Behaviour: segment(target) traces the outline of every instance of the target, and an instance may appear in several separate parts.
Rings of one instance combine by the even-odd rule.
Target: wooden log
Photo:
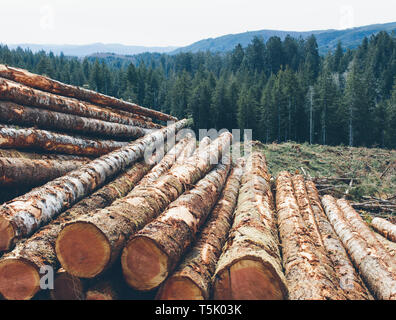
[[[21,84],[6,79],[0,78],[0,100],[9,101],[23,105],[45,109],[79,116],[128,125],[150,128],[150,125],[145,122],[127,117],[111,111],[105,108],[71,98],[68,98],[45,92],[28,87]]]
[[[190,139],[190,140],[186,146],[180,154],[177,159],[175,165],[181,164],[193,154],[196,150],[196,139],[194,138],[192,139]]]
[[[62,268],[57,271],[55,276],[54,283],[54,289],[50,290],[50,296],[52,300],[85,300],[85,287],[87,286],[86,282],[82,279],[80,279],[69,274]]]
[[[55,246],[58,258],[65,269],[73,275],[84,278],[93,278],[101,274],[112,265],[119,256],[121,251],[129,237],[142,228],[162,212],[169,204],[175,200],[185,191],[187,187],[195,183],[214,167],[224,152],[229,149],[232,137],[231,133],[224,133],[200,153],[187,159],[184,163],[173,167],[168,172],[153,183],[143,186],[138,186],[124,198],[117,201],[111,206],[98,212],[93,216],[79,219],[66,225],[58,236]]]
[[[371,225],[376,231],[384,236],[389,240],[395,242],[396,242],[396,225],[384,219],[377,217],[376,217],[372,220]]]
[[[313,211],[315,220],[321,237],[321,241],[326,251],[327,255],[331,261],[336,275],[339,280],[339,285],[347,300],[365,300],[372,299],[372,297],[359,275],[356,271],[341,241],[333,229],[322,208],[318,192],[315,185],[312,181],[306,181],[305,184],[311,207]]]
[[[10,102],[6,102],[0,101],[0,120],[2,123],[34,127],[65,132],[71,132],[79,134],[84,134],[126,139],[132,140],[141,137],[150,132],[150,130],[139,127],[110,122],[57,112],[23,106]]]
[[[375,236],[366,224],[365,228],[360,225],[363,221],[353,224],[351,220],[357,220],[357,217],[352,218],[343,210],[346,209],[353,216],[358,213],[350,212],[352,208],[345,203],[336,201],[332,196],[326,195],[322,197],[322,202],[325,212],[335,231],[343,243],[355,265],[359,270],[362,277],[369,288],[376,298],[386,300],[396,300],[396,275],[391,256],[381,244],[378,240],[374,240]],[[361,229],[355,229],[357,224]],[[339,205],[343,203],[343,208]]]
[[[260,300],[285,299],[288,295],[287,291],[286,280],[283,274],[275,216],[273,209],[273,199],[269,181],[270,177],[268,173],[265,158],[261,153],[255,152],[250,155],[246,163],[245,173],[242,178],[234,221],[229,236],[217,265],[213,280],[213,299],[218,300]]]
[[[325,259],[319,246],[316,231],[312,232],[312,228],[307,228],[299,204],[309,206],[306,202],[295,198],[306,197],[304,190],[294,190],[291,174],[287,172],[280,172],[276,180],[276,205],[278,216],[279,232],[282,245],[282,252],[286,278],[289,290],[289,300],[343,300],[345,297],[329,267],[329,261]]]
[[[50,79],[44,76],[33,74],[25,70],[10,67],[0,64],[0,77],[6,78],[26,85],[34,88],[68,97],[79,99],[104,106],[109,106],[137,114],[165,121],[170,120],[177,120],[177,118],[168,115],[157,111],[141,107],[133,103],[126,102],[115,98],[82,88],[69,85]]]
[[[0,292],[8,299],[30,299],[39,291],[39,283],[33,280],[39,278],[39,271],[42,266],[50,266],[55,270],[59,268],[59,263],[56,257],[54,246],[56,238],[65,223],[85,214],[89,213],[93,214],[96,210],[103,208],[109,205],[118,198],[125,196],[150,169],[153,165],[142,161],[135,164],[128,170],[113,181],[103,187],[88,197],[82,200],[70,209],[63,213],[56,219],[33,235],[32,237],[18,243],[13,251],[5,255],[0,261]],[[60,284],[59,293],[54,292],[55,297],[68,296],[72,293],[68,290],[69,282],[75,278],[63,270],[58,281]],[[22,263],[26,263],[25,271],[25,276],[19,272],[17,267]],[[9,281],[9,278],[12,284],[4,284],[4,281]],[[4,276],[8,271],[8,277]],[[6,268],[2,267],[6,264]],[[65,281],[64,285],[61,284]]]
[[[68,161],[46,160],[35,160],[16,158],[0,158],[0,186],[16,186],[20,185],[29,186],[37,186],[61,176],[80,167],[83,163],[79,161]]]
[[[110,300],[117,300],[118,296],[117,290],[114,285],[111,279],[103,279],[101,280],[100,280],[89,288],[86,292],[86,300],[97,300],[101,301]]]
[[[17,158],[37,160],[47,160],[70,161],[74,161],[87,162],[92,161],[92,159],[88,157],[84,157],[72,155],[60,154],[40,153],[24,152],[19,150],[11,149],[0,149],[0,157],[7,158]]]
[[[121,258],[123,272],[125,279],[129,286],[137,290],[150,291],[158,287],[176,267],[182,256],[190,245],[215,204],[220,194],[228,174],[230,168],[230,164],[220,164],[197,183],[195,187],[181,196],[175,201],[156,219],[147,225],[140,231],[130,238],[123,251]]]
[[[384,237],[380,234],[376,232],[374,232],[377,239],[387,250],[390,254],[391,256],[396,258],[396,243],[391,241],[390,241]]]
[[[161,287],[156,297],[158,300],[206,300],[210,298],[212,289],[212,277],[215,271],[217,263],[228,235],[232,222],[233,216],[237,201],[245,161],[241,158],[232,170],[228,178],[218,202],[213,210],[209,219],[204,228],[200,233],[197,241],[176,270],[166,281]]]
[[[0,207],[0,251],[7,251],[14,245],[15,240],[26,237],[30,235],[41,226],[58,215],[61,212],[69,208],[78,201],[85,197],[93,191],[104,184],[106,180],[113,177],[120,172],[143,156],[146,148],[159,141],[164,141],[167,136],[172,135],[179,130],[188,124],[189,120],[182,120],[170,126],[153,132],[120,149],[103,156],[73,171],[62,177],[60,177]]]
[[[128,145],[128,142],[121,142],[109,140],[95,140],[73,137],[65,134],[61,134],[48,131],[31,128],[21,128],[19,129],[0,125],[0,147],[7,148],[36,149],[49,152],[54,152],[86,156],[98,156],[103,155],[127,145]]]

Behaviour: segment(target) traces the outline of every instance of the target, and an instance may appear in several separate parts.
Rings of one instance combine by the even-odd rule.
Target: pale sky
[[[127,45],[160,46],[184,46],[205,38],[221,36],[226,34],[267,29],[294,31],[304,31],[326,29],[340,29],[378,23],[396,22],[396,0],[378,0],[372,1],[360,0],[296,0],[292,1],[282,0],[145,0],[131,0],[0,0],[0,43],[12,44],[23,43],[52,44],[87,44],[96,42],[109,43],[119,43]]]

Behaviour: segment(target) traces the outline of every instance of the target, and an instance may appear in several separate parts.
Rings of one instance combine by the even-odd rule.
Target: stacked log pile
[[[240,159],[230,159],[231,134],[227,131],[212,141],[207,137],[198,143],[193,134],[182,131],[191,122],[183,120],[164,125],[164,121],[175,121],[174,117],[105,95],[61,83],[23,70],[0,65],[0,232],[0,299],[31,299],[43,295],[55,300],[101,300],[154,298],[164,300],[228,299],[251,300],[275,299],[310,300],[345,300],[396,299],[396,245],[395,225],[383,219],[374,219],[367,224],[347,201],[323,194],[330,190],[319,181],[306,180],[303,176],[282,172],[276,177],[274,189],[264,154],[255,152]],[[54,287],[47,290],[42,286],[43,270],[53,270]]]

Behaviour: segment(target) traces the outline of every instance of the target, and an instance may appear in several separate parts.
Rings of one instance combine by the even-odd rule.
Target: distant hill
[[[182,52],[196,52],[200,51],[223,52],[233,50],[239,42],[244,48],[250,43],[255,36],[261,37],[266,41],[273,36],[279,36],[282,40],[288,35],[297,38],[301,37],[306,38],[313,34],[316,36],[320,53],[324,54],[329,50],[333,50],[340,40],[345,48],[354,48],[361,44],[364,37],[368,37],[381,31],[385,31],[389,32],[396,31],[396,22],[392,23],[371,25],[343,30],[319,30],[304,32],[287,31],[265,30],[254,31],[236,34],[231,34],[215,38],[211,38],[202,40],[185,47],[179,48],[170,53],[174,54]]]
[[[52,51],[55,55],[59,55],[62,51],[66,56],[74,56],[81,57],[91,55],[96,53],[100,53],[109,52],[121,55],[131,55],[138,54],[146,52],[153,52],[164,53],[172,51],[178,48],[173,46],[165,47],[156,47],[134,46],[128,46],[120,44],[113,44],[93,43],[95,44],[81,45],[54,45],[50,44],[46,45],[30,44],[19,44],[7,45],[11,49],[15,49],[18,47],[25,49],[29,48],[33,53],[43,50],[47,52]]]

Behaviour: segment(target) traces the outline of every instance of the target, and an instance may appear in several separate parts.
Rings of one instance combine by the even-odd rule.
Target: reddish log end
[[[40,277],[39,270],[32,264],[26,261],[19,259],[5,259],[0,262],[0,293],[6,300],[29,300],[40,290]]]
[[[110,245],[107,239],[102,232],[95,226],[89,223],[79,221],[65,226],[59,234],[55,244],[55,248],[58,259],[64,269],[66,269],[71,275],[82,278],[92,278],[99,274],[106,266],[110,259]]]
[[[127,283],[134,289],[144,291],[149,291],[157,287],[165,280],[168,275],[168,257],[151,239],[141,236],[134,238],[124,248],[121,260],[124,277]]]
[[[8,251],[11,246],[13,245],[13,241],[15,237],[15,232],[13,227],[11,223],[8,219],[5,218],[0,216],[0,252],[4,251]]]
[[[156,299],[163,300],[205,300],[203,294],[201,290],[192,280],[187,277],[171,277],[161,288],[158,293]]]
[[[283,300],[285,297],[285,291],[277,274],[270,264],[266,264],[261,261],[255,260],[255,257],[250,258],[246,258],[237,261],[217,275],[214,286],[214,300]]]

